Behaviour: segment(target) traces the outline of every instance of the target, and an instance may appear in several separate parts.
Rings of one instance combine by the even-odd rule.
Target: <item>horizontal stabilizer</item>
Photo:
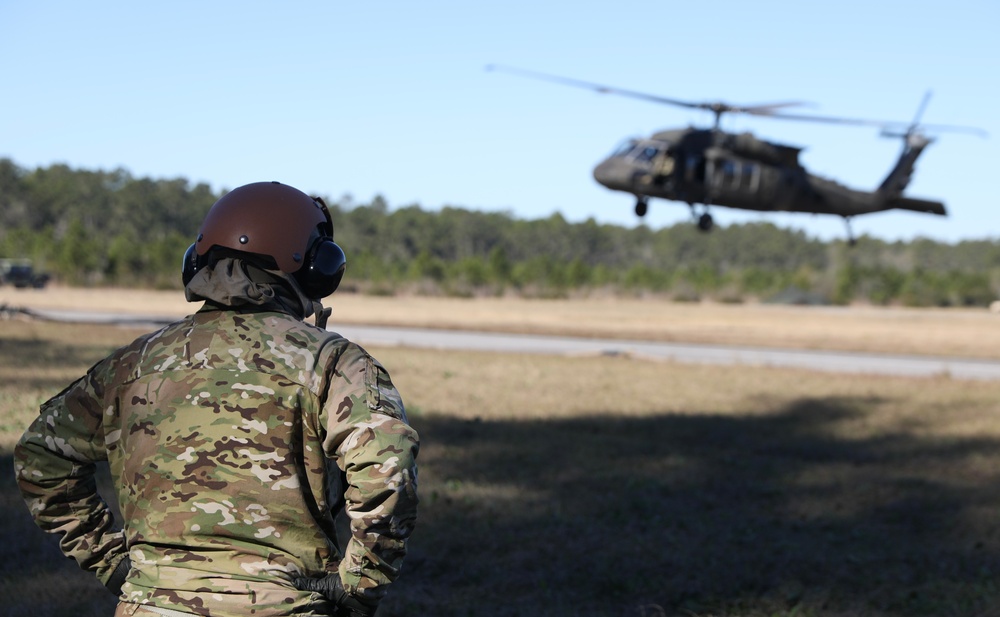
[[[904,197],[890,201],[890,207],[895,208],[945,216],[947,214],[943,203],[941,202]]]

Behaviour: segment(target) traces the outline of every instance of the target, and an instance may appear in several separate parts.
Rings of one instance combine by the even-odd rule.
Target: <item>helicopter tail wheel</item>
[[[699,229],[704,232],[708,232],[713,228],[714,224],[713,218],[710,214],[706,212],[701,215],[698,219],[697,225]]]
[[[642,197],[638,197],[636,202],[635,209],[635,213],[639,218],[643,217],[647,214],[648,210],[648,201]]]

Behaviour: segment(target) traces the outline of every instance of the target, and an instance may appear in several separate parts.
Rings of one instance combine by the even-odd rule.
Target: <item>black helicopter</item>
[[[702,232],[711,230],[714,221],[708,209],[714,205],[757,211],[783,211],[838,215],[845,219],[850,243],[855,243],[849,221],[853,216],[892,209],[900,209],[946,216],[943,202],[902,196],[912,176],[916,160],[932,141],[923,131],[957,131],[985,135],[979,128],[945,125],[920,125],[919,120],[929,100],[930,92],[925,96],[912,123],[791,114],[777,111],[801,103],[781,103],[747,106],[730,105],[722,102],[690,102],[515,68],[492,65],[486,68],[593,90],[714,113],[714,125],[711,129],[689,128],[660,131],[649,137],[628,140],[592,170],[595,180],[607,188],[632,194],[636,197],[635,214],[641,218],[647,213],[650,198],[687,202]],[[808,172],[799,161],[800,148],[764,141],[748,133],[727,133],[718,128],[722,114],[737,113],[778,119],[881,127],[883,136],[902,138],[904,146],[897,163],[875,191],[855,190]],[[696,204],[704,206],[699,215]]]

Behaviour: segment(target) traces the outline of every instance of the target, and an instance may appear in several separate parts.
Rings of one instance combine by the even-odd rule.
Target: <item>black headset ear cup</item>
[[[313,299],[320,299],[330,295],[337,289],[343,277],[346,267],[346,256],[341,247],[328,238],[320,238],[311,246],[301,269],[294,274],[307,296]]]
[[[182,281],[185,288],[194,276],[204,265],[204,259],[197,254],[195,244],[191,244],[184,254],[182,265]]]

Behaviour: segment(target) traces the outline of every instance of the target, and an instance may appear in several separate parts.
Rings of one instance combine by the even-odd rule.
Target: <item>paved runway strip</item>
[[[331,324],[331,329],[362,345],[401,346],[432,349],[568,355],[599,355],[622,356],[687,363],[788,367],[830,372],[911,376],[949,376],[960,379],[1000,380],[1000,361],[971,359],[813,350],[801,350],[574,337],[510,334],[505,333]],[[37,310],[34,315],[54,320],[156,327],[175,318],[67,311]]]
[[[574,355],[627,355],[633,357],[691,363],[790,367],[832,372],[918,376],[948,375],[962,379],[1000,379],[1000,362],[986,360],[810,350],[797,350],[750,347],[563,337],[483,332],[335,325],[331,329],[362,345],[406,346],[436,349],[457,349],[505,352]]]

